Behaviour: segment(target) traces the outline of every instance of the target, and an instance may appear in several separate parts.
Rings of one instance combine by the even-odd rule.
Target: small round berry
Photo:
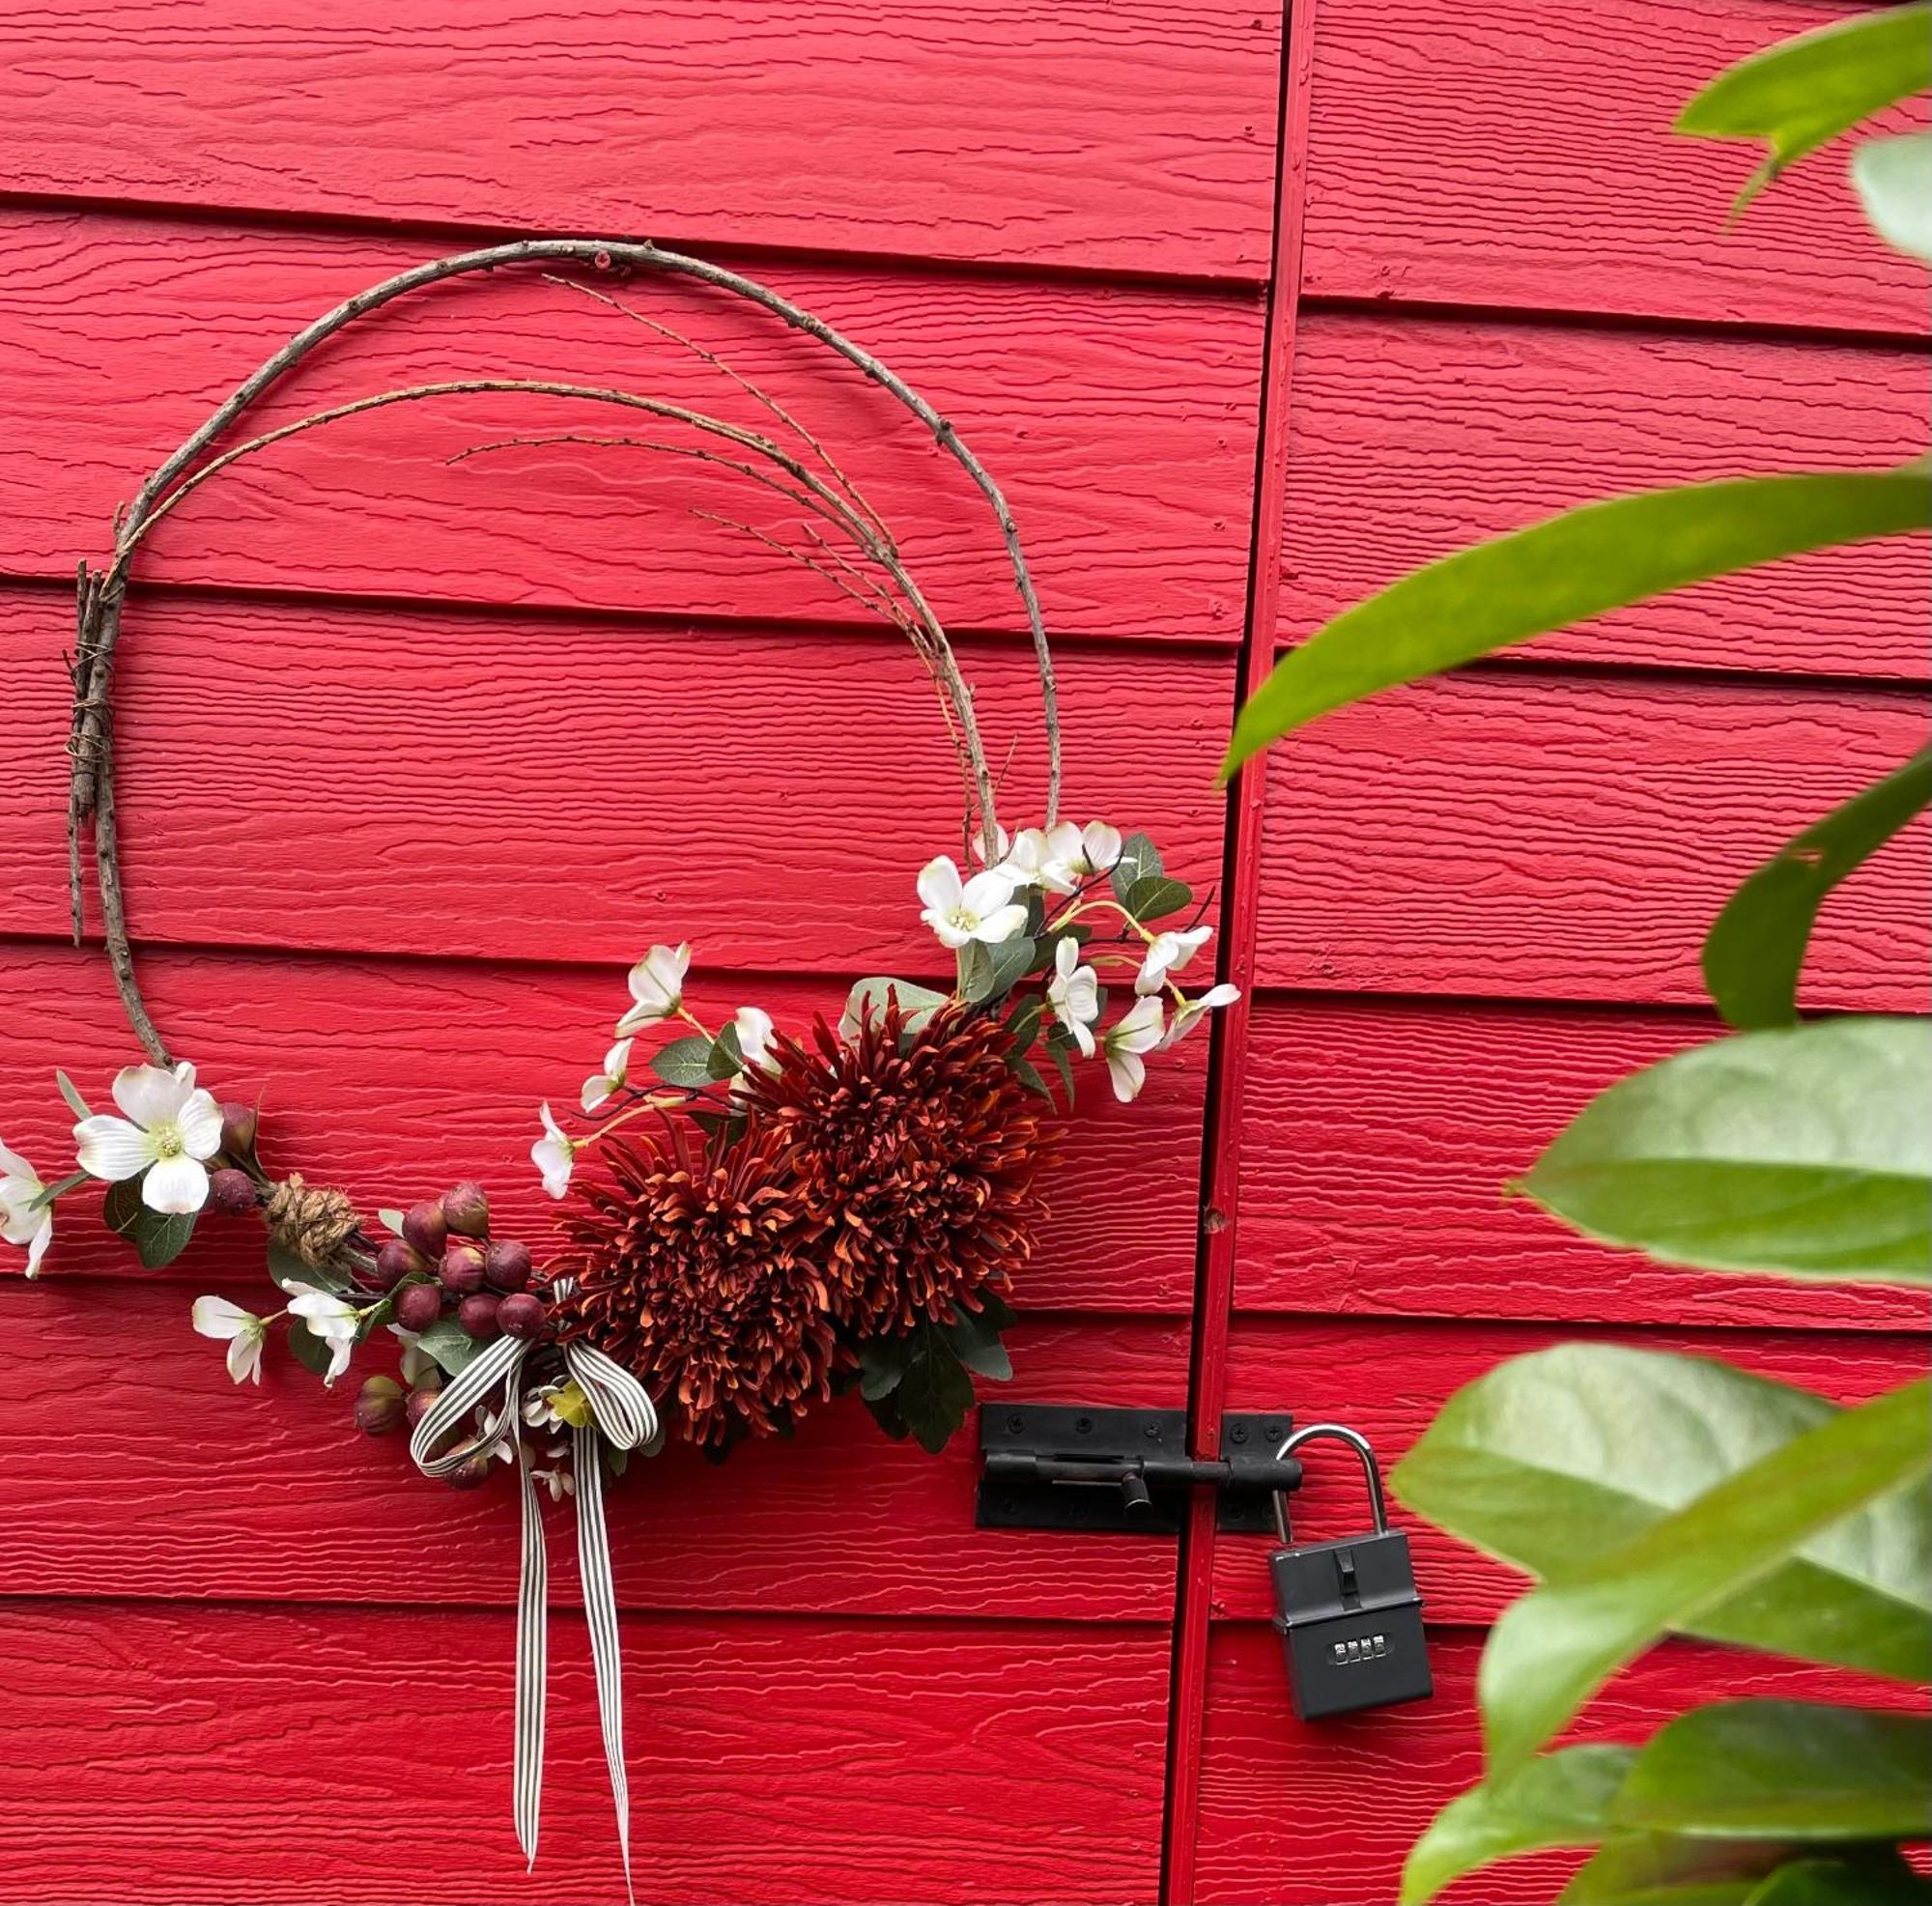
[[[412,1429],[417,1426],[440,1396],[440,1391],[432,1388],[417,1388],[409,1394],[405,1408],[406,1422]]]
[[[497,1307],[495,1320],[497,1328],[507,1335],[521,1339],[533,1340],[542,1334],[548,1323],[547,1308],[542,1299],[527,1292],[518,1292],[503,1297]]]
[[[447,1231],[440,1201],[427,1201],[412,1206],[405,1214],[402,1227],[403,1237],[428,1260],[434,1261],[440,1258],[445,1247]]]
[[[257,1204],[256,1185],[244,1171],[231,1167],[216,1169],[209,1177],[209,1203],[215,1209],[226,1213],[239,1215],[254,1210]]]
[[[392,1379],[383,1376],[371,1376],[362,1385],[355,1407],[355,1419],[358,1428],[369,1436],[387,1436],[403,1426],[406,1414],[406,1407],[401,1386]]]
[[[483,1255],[474,1245],[467,1242],[452,1242],[442,1256],[440,1272],[441,1283],[446,1290],[462,1298],[481,1292],[485,1279]]]
[[[385,1240],[378,1252],[377,1274],[385,1288],[392,1288],[408,1276],[418,1275],[427,1271],[430,1264],[417,1252],[400,1237]]]
[[[488,1455],[480,1452],[469,1458],[444,1477],[449,1486],[461,1490],[477,1488],[489,1479],[491,1467]]]
[[[225,1101],[219,1107],[221,1120],[220,1150],[229,1158],[239,1160],[251,1156],[255,1149],[258,1127],[258,1115],[255,1108],[237,1101]]]
[[[490,1243],[485,1253],[486,1277],[491,1286],[503,1293],[519,1293],[527,1289],[533,1270],[531,1255],[527,1247],[520,1241],[506,1239]]]
[[[489,1212],[487,1196],[479,1183],[466,1181],[445,1193],[441,1201],[442,1216],[449,1231],[470,1237],[482,1237],[488,1236]]]
[[[477,1293],[464,1297],[458,1307],[458,1320],[465,1331],[474,1339],[485,1340],[497,1334],[497,1316],[500,1300],[494,1293]]]
[[[439,1284],[425,1281],[406,1284],[395,1295],[395,1322],[404,1329],[418,1333],[431,1327],[440,1319],[442,1303],[442,1292]]]

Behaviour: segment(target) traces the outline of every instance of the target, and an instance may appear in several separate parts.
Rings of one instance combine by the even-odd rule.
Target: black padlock
[[[1358,1433],[1342,1425],[1321,1423],[1294,1431],[1276,1453],[1278,1462],[1317,1437],[1339,1439],[1356,1450],[1366,1472],[1375,1524],[1373,1534],[1296,1547],[1290,1530],[1284,1494],[1273,1498],[1277,1527],[1285,1547],[1271,1555],[1271,1568],[1295,1713],[1306,1721],[1430,1697],[1434,1693],[1422,1621],[1422,1605],[1405,1533],[1389,1529],[1380,1479],[1372,1448]]]

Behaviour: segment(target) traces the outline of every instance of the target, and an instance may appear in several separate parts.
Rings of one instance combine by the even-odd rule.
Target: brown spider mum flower
[[[1052,1155],[1043,1104],[1006,1062],[1009,1037],[999,1019],[949,1005],[909,1035],[896,1002],[865,1018],[851,1043],[840,1042],[819,1020],[812,1049],[788,1038],[774,1043],[765,1068],[749,1072],[743,1092],[754,1123],[789,1140],[797,1204],[810,1213],[819,1231],[811,1254],[822,1267],[834,1314],[853,1341],[906,1332],[922,1318],[943,1323],[985,1285],[1001,1283],[1032,1254],[1034,1227],[1046,1215],[1035,1180]]]
[[[701,1142],[684,1125],[668,1122],[662,1140],[607,1148],[613,1182],[582,1186],[588,1209],[565,1219],[569,1245],[554,1268],[576,1281],[557,1312],[563,1333],[582,1336],[635,1373],[660,1404],[674,1402],[679,1433],[692,1441],[724,1445],[745,1431],[770,1433],[783,1429],[810,1399],[830,1395],[829,1377],[838,1356],[824,1280],[806,1251],[814,1228],[786,1164],[783,1136],[753,1129],[735,1143]]]

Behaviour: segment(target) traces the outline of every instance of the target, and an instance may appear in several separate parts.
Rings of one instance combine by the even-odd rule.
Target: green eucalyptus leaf
[[[179,1257],[190,1241],[198,1212],[165,1213],[153,1210],[144,1202],[140,1188],[145,1173],[108,1185],[103,1201],[103,1216],[107,1226],[132,1243],[144,1267],[152,1269],[162,1268]]]
[[[1627,1541],[1547,1581],[1503,1611],[1483,1653],[1478,1689],[1492,1777],[1508,1777],[1569,1721],[1602,1682],[1652,1643],[1751,1587],[1799,1553],[1812,1539],[1879,1498],[1922,1480],[1932,1465],[1926,1412],[1932,1384],[1921,1379],[1802,1434]]]
[[[1776,1869],[1749,1895],[1744,1906],[1927,1906],[1932,1900],[1932,1883],[1917,1874],[1901,1861],[1855,1863],[1849,1859],[1791,1861]]]
[[[700,1089],[712,1083],[715,1076],[710,1068],[713,1041],[702,1035],[694,1034],[675,1039],[652,1056],[649,1063],[653,1071],[668,1084],[682,1089]]]
[[[55,1075],[58,1090],[66,1102],[77,1119],[86,1119],[93,1116],[87,1102],[65,1071],[57,1069]]]
[[[975,942],[961,952],[961,984],[965,999],[977,1005],[994,1000],[1005,994],[1031,968],[1036,953],[1035,942],[1022,936],[992,945]]]
[[[1128,894],[1137,881],[1158,878],[1164,874],[1164,866],[1156,845],[1146,833],[1137,832],[1124,839],[1121,857],[1110,871],[1110,881],[1115,896],[1124,904]]]
[[[1144,923],[1160,919],[1187,908],[1193,901],[1192,891],[1186,884],[1162,874],[1134,880],[1122,897],[1122,903],[1136,919]]]
[[[1039,994],[1029,994],[1019,1000],[1006,1023],[1015,1053],[1024,1053],[1032,1046],[1038,1034],[1044,1013],[1044,1001]]]
[[[1932,134],[1921,132],[1867,140],[1855,151],[1851,164],[1852,176],[1868,221],[1883,239],[1895,249],[1924,261],[1932,261]]]
[[[894,1395],[900,1416],[913,1437],[929,1454],[938,1454],[962,1424],[974,1402],[973,1381],[950,1344],[929,1322],[917,1332],[903,1376]]]
[[[904,1031],[917,1031],[938,1010],[950,1002],[951,995],[904,981],[886,977],[870,977],[857,981],[849,991],[845,1014],[856,1023],[868,1014],[875,1018],[884,1011],[890,999],[895,998],[901,1012]]]
[[[1924,1284],[1932,1280],[1932,1020],[1861,1015],[1732,1037],[1697,1047],[1624,1078],[1590,1102],[1535,1164],[1520,1187],[1543,1208],[1589,1237],[1686,1266],[1842,1280]]]
[[[41,1191],[28,1205],[28,1210],[37,1211],[51,1206],[61,1197],[74,1190],[90,1181],[92,1175],[85,1171],[77,1171],[53,1183],[43,1185]]]
[[[1295,727],[1352,701],[1690,583],[1817,548],[1896,534],[1932,525],[1932,477],[1918,464],[1890,470],[1820,472],[1723,480],[1638,494],[1586,505],[1432,562],[1332,619],[1283,658],[1240,713],[1220,773],[1225,781],[1250,755]]]
[[[1741,1700],[1697,1707],[1669,1723],[1642,1747],[1609,1810],[1619,1826],[1686,1836],[1803,1840],[1900,1840],[1932,1836],[1932,1716],[1787,1700]]]
[[[1048,1028],[1044,1048],[1060,1078],[1068,1110],[1074,1108],[1075,1091],[1072,1056],[1076,1049],[1066,1029],[1056,1023]]]
[[[332,1360],[331,1347],[327,1341],[312,1331],[301,1319],[294,1319],[289,1325],[287,1335],[289,1347],[298,1362],[313,1374],[324,1377],[327,1373]]]
[[[1564,1748],[1532,1761],[1507,1781],[1480,1783],[1452,1800],[1437,1815],[1409,1853],[1402,1877],[1399,1906],[1423,1906],[1453,1881],[1496,1862],[1540,1850],[1597,1846],[1606,1827],[1610,1802],[1636,1753],[1630,1747],[1593,1744]]]
[[[418,1335],[416,1347],[429,1356],[451,1378],[459,1376],[476,1354],[479,1347],[453,1317],[442,1317]]]
[[[882,1432],[894,1441],[904,1441],[911,1433],[899,1408],[899,1399],[895,1390],[880,1398],[863,1398],[865,1407]]]
[[[379,1209],[377,1214],[380,1222],[390,1232],[397,1237],[402,1237],[405,1215],[401,1210],[388,1208]]]
[[[1793,839],[1741,885],[1719,915],[1705,941],[1701,962],[1706,984],[1720,1013],[1734,1027],[1755,1030],[1796,1023],[1798,981],[1814,920],[1825,896],[1932,803],[1932,748],[1926,748]]]
[[[1007,1054],[1007,1063],[1025,1087],[1043,1099],[1051,1107],[1055,1102],[1053,1094],[1044,1077],[1031,1060],[1016,1051]]]
[[[1801,1437],[1844,1414],[1826,1398],[1709,1359],[1605,1344],[1573,1343],[1508,1360],[1456,1393],[1392,1473],[1392,1484],[1407,1506],[1492,1555],[1540,1578],[1585,1567],[1760,1461],[1775,1462]],[[1904,1493],[1877,1503],[1808,1540],[1753,1583],[1680,1620],[1690,1634],[1912,1681],[1932,1678],[1932,1503]]]
[[[862,1396],[867,1402],[876,1402],[892,1394],[898,1386],[903,1377],[911,1350],[910,1338],[873,1338],[859,1346],[861,1376],[860,1387]]]
[[[1003,1332],[1012,1327],[1018,1321],[1017,1315],[999,1291],[984,1285],[975,1294],[974,1301],[991,1328],[998,1332]]]
[[[717,1036],[706,1058],[706,1068],[709,1079],[721,1082],[734,1077],[743,1068],[744,1059],[739,1034],[734,1021],[726,1021]]]
[[[314,1266],[271,1238],[267,1245],[267,1266],[270,1277],[286,1293],[302,1289],[317,1290],[337,1295],[346,1295],[352,1288],[348,1276],[334,1266]]]
[[[960,1363],[970,1372],[1000,1381],[1010,1380],[1013,1373],[1009,1357],[995,1327],[984,1314],[961,1308],[951,1322],[942,1326],[944,1336]]]
[[[1766,141],[1768,156],[1738,197],[1738,210],[1789,164],[1894,102],[1932,86],[1932,6],[1920,4],[1875,9],[1780,41],[1732,65],[1702,88],[1682,109],[1674,129],[1691,136]]]

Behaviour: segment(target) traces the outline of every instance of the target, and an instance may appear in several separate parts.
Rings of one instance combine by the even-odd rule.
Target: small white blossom
[[[1084,830],[1064,822],[1047,831],[1047,856],[1039,875],[1040,885],[1060,895],[1074,895],[1088,880],[1111,870],[1121,858],[1123,844],[1119,831],[1104,823],[1092,821]]]
[[[1102,1038],[1101,1045],[1115,1095],[1122,1102],[1132,1101],[1139,1094],[1146,1080],[1143,1054],[1157,1047],[1163,1035],[1163,1007],[1158,996],[1142,996]]]
[[[1008,880],[1018,890],[1040,884],[1043,871],[1054,857],[1055,837],[1063,835],[1077,845],[1078,829],[1050,829],[1036,827],[1023,828],[1010,841],[993,870]]]
[[[531,1479],[547,1489],[553,1501],[560,1501],[575,1494],[574,1479],[567,1468],[559,1466],[551,1468],[533,1467],[530,1471]]]
[[[983,870],[962,884],[957,867],[950,857],[940,856],[929,862],[919,877],[917,892],[925,904],[922,915],[944,946],[955,950],[975,941],[992,945],[1009,940],[1025,928],[1026,907],[1012,903],[1013,883],[1002,871]]]
[[[325,1386],[330,1386],[348,1369],[360,1329],[361,1316],[355,1305],[343,1297],[292,1280],[286,1288],[294,1293],[287,1310],[303,1323],[311,1334],[329,1345],[330,1362],[324,1374]]]
[[[775,1034],[774,1021],[769,1013],[757,1007],[744,1007],[737,1010],[730,1022],[736,1033],[738,1045],[746,1068],[756,1067],[769,1069],[772,1064],[771,1048]]]
[[[400,1366],[403,1380],[412,1389],[421,1388],[437,1378],[440,1368],[433,1357],[419,1348],[420,1333],[409,1330],[392,1321],[387,1327],[398,1340],[401,1348]]]
[[[1009,857],[1012,843],[1008,831],[1003,825],[995,828],[995,852],[989,856],[986,850],[985,837],[983,827],[975,833],[972,844],[975,857],[984,866],[990,863],[997,866],[1004,864]]]
[[[232,1380],[238,1384],[248,1380],[260,1384],[262,1355],[267,1327],[265,1320],[217,1295],[202,1295],[191,1306],[191,1325],[197,1333],[213,1340],[227,1342],[226,1366]]]
[[[1211,986],[1208,992],[1196,998],[1184,999],[1178,1009],[1156,1050],[1165,1051],[1179,1043],[1199,1021],[1212,1010],[1235,1003],[1240,996],[1239,987],[1224,982]]]
[[[25,1276],[35,1278],[52,1235],[54,1216],[51,1201],[36,1210],[34,1202],[43,1197],[45,1188],[35,1170],[23,1158],[0,1143],[0,1236],[7,1243],[26,1247]]]
[[[80,1168],[105,1182],[120,1182],[145,1173],[141,1187],[143,1202],[153,1210],[176,1214],[197,1211],[207,1199],[210,1179],[203,1161],[214,1155],[220,1148],[221,1116],[212,1094],[196,1087],[194,1066],[183,1062],[171,1070],[146,1065],[123,1068],[113,1083],[112,1095],[126,1118],[99,1114],[82,1119],[73,1127]]]
[[[647,1025],[674,1015],[682,1005],[682,988],[692,956],[688,942],[674,949],[657,945],[629,972],[628,982],[634,1004],[618,1022],[615,1030],[620,1037],[633,1034]]]
[[[544,1190],[554,1199],[562,1199],[568,1193],[576,1152],[579,1148],[558,1125],[547,1100],[539,1108],[545,1134],[531,1146],[530,1157],[541,1173]]]
[[[1047,986],[1047,996],[1059,1023],[1067,1030],[1084,1057],[1094,1058],[1096,1048],[1092,1026],[1099,1017],[1098,978],[1095,968],[1080,965],[1080,944],[1070,935],[1059,939],[1055,952],[1055,972]]]
[[[627,1085],[628,1067],[633,1041],[627,1038],[619,1040],[610,1048],[605,1058],[602,1071],[586,1079],[582,1091],[581,1103],[585,1115],[594,1112]]]
[[[1156,934],[1150,944],[1135,983],[1135,993],[1143,995],[1158,993],[1168,982],[1170,974],[1183,969],[1211,935],[1211,926],[1204,925],[1192,929],[1166,931]]]

